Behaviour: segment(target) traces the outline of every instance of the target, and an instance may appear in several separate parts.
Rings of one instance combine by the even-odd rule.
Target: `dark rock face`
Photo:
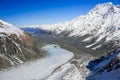
[[[13,34],[9,36],[5,35],[5,36],[0,37],[0,68],[5,68],[9,66],[14,66],[18,64],[24,63],[25,61],[37,58],[40,52],[35,45],[33,37],[26,33],[24,34],[26,35],[19,37],[16,36],[18,35]]]

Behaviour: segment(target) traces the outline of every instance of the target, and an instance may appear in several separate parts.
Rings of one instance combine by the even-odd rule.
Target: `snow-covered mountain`
[[[87,80],[120,80],[120,49],[116,49],[118,50],[115,50],[108,54],[106,57],[102,56],[102,57],[93,61],[90,61],[87,67],[91,72],[86,79]]]
[[[19,37],[25,34],[24,33],[24,32],[18,28],[13,25],[1,20],[0,21],[0,34],[1,32],[0,36],[4,35],[5,34],[7,35],[16,34],[16,36],[20,36]],[[2,34],[3,32],[4,34]]]
[[[25,61],[33,59],[37,57],[39,53],[39,51],[35,45],[33,37],[27,33],[26,33],[22,30],[13,25],[1,20],[0,21],[0,69],[5,68],[10,66],[14,66],[18,64],[24,63]]]
[[[63,23],[56,24],[50,25],[32,25],[28,27],[31,28],[39,28],[43,30],[45,30],[54,34],[57,34],[53,36],[55,37],[56,36],[60,38],[63,37],[73,37],[82,38],[79,40],[83,43],[88,43],[84,45],[84,47],[93,49],[94,50],[95,50],[102,47],[112,48],[119,45],[120,38],[119,34],[120,36],[120,5],[115,5],[110,2],[107,3],[99,4],[85,15],[80,16],[70,21]],[[109,43],[109,46],[105,46],[108,45]]]

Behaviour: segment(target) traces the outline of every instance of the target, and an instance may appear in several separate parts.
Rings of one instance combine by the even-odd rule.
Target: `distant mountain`
[[[79,42],[84,44],[82,46],[86,47],[84,48],[89,48],[93,50],[100,49],[105,49],[103,48],[110,49],[115,48],[119,46],[120,38],[120,9],[120,5],[115,5],[110,2],[107,3],[99,4],[85,15],[83,15],[72,20],[64,23],[55,24],[51,25],[32,25],[28,27],[31,28],[37,28],[48,31],[48,33],[49,31],[54,38],[55,36],[59,38],[65,37],[70,38],[74,38],[73,42]]]
[[[20,28],[26,32],[27,32],[31,34],[43,34],[48,33],[46,31],[38,28]]]
[[[86,79],[87,80],[120,80],[120,49],[116,49],[118,50],[115,50],[110,53],[105,57],[106,56],[103,56],[100,58],[93,61],[90,61],[87,67],[91,72]]]
[[[40,52],[35,45],[34,39],[33,38],[30,34],[26,33],[22,30],[13,25],[1,20],[0,21],[0,69],[8,67],[13,66],[24,63],[25,62],[29,60],[31,60],[37,58]]]

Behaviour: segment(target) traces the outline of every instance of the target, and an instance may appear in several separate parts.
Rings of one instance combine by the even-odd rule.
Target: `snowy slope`
[[[4,21],[0,20],[0,36],[2,36],[2,33],[9,35],[12,34],[16,34],[18,36],[25,34],[24,33],[22,30],[11,24]]]
[[[87,80],[120,80],[120,49],[118,49],[110,53],[105,57],[102,57],[93,61],[90,61],[87,67],[91,72],[86,79]]]
[[[60,74],[59,75],[55,75],[50,78],[51,75],[54,70],[58,67],[67,62],[73,58],[73,53],[64,49],[60,48],[58,45],[52,44],[51,45],[49,44],[44,46],[41,48],[48,52],[48,56],[45,57],[36,61],[23,65],[20,66],[16,68],[11,69],[7,71],[3,72],[0,73],[0,80],[47,80],[45,79],[50,80],[58,80],[60,79],[55,79],[58,78],[59,78]],[[69,69],[69,67],[71,65],[67,65]],[[64,73],[61,73],[61,75],[64,75]],[[55,77],[56,77],[56,78],[52,78]]]
[[[91,43],[84,46],[87,48],[91,48],[90,47],[94,50],[98,48],[103,47],[101,46],[105,44],[103,43],[108,43],[112,41],[114,45],[119,45],[120,35],[119,37],[120,33],[120,7],[119,5],[115,5],[110,2],[107,3],[99,4],[85,15],[80,16],[70,21],[63,23],[56,24],[50,25],[32,25],[28,27],[33,28],[39,28],[45,30],[50,31],[57,34],[62,34],[62,37],[78,37],[78,38],[86,35],[90,35],[85,38],[83,38],[83,42],[88,42],[92,40],[93,39],[95,40]]]

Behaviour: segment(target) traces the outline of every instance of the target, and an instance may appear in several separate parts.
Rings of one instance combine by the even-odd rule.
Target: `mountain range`
[[[120,63],[120,48],[119,50],[120,44],[120,5],[115,5],[110,2],[107,3],[99,4],[85,15],[80,16],[70,21],[64,22],[66,23],[62,23],[47,25],[31,25],[24,28],[19,29],[19,28],[11,24],[4,21],[0,20],[0,69],[1,69],[22,64],[30,60],[34,60],[35,59],[40,58],[41,54],[43,56],[43,55],[37,45],[38,43],[36,42],[40,42],[44,44],[45,44],[45,41],[50,42],[51,39],[52,44],[54,42],[65,45],[64,43],[71,45],[73,49],[74,45],[79,51],[78,50],[78,54],[74,52],[75,57],[71,62],[76,65],[75,66],[75,68],[77,68],[77,72],[78,72],[85,75],[83,75],[86,80],[119,80],[120,78]],[[89,56],[83,56],[82,51],[86,51],[86,53],[89,53]],[[74,70],[75,69],[67,71],[73,74],[74,76]],[[71,74],[67,73],[66,75],[67,77]],[[89,73],[83,71],[88,71],[89,68]],[[43,41],[42,38],[46,38]],[[94,53],[96,55],[94,55],[90,53]],[[76,66],[80,66],[78,67],[76,67]],[[73,50],[74,51],[77,49]],[[79,55],[80,57],[77,56]]]
[[[115,48],[119,46],[120,36],[119,37],[120,31],[120,7],[119,5],[115,5],[110,2],[106,3],[96,5],[96,7],[91,10],[85,15],[80,16],[70,21],[64,22],[66,23],[61,23],[49,25],[32,25],[27,27],[30,28],[39,28],[40,30],[44,30],[51,34],[55,38],[60,37],[58,38],[66,37],[70,37],[68,38],[74,37],[75,39],[74,41],[79,38],[81,39],[77,41],[79,41],[84,44],[85,42],[85,45],[82,45],[86,48],[89,48],[93,50],[99,49],[99,48],[103,49],[103,47],[109,49]]]
[[[55,39],[64,41],[65,40],[69,42],[69,44],[76,45],[78,46],[79,44],[79,48],[81,51],[84,47],[86,50],[99,52],[99,54],[95,53],[93,54],[100,55],[98,58],[98,56],[94,56],[98,59],[91,60],[86,66],[90,71],[90,75],[89,73],[87,78],[86,76],[86,80],[119,80],[120,78],[119,73],[120,75],[120,64],[119,66],[120,60],[119,56],[120,50],[119,51],[120,43],[120,5],[114,5],[113,3],[109,2],[107,3],[105,3],[99,4],[91,10],[85,15],[80,16],[73,19],[73,20],[62,23],[47,25],[32,25],[27,27],[29,33],[29,29],[40,29],[37,31],[33,30],[32,33],[33,34],[40,36],[42,34],[49,36],[55,40]],[[46,33],[41,33],[41,31],[43,31]],[[80,48],[81,46],[82,48],[82,49]]]

